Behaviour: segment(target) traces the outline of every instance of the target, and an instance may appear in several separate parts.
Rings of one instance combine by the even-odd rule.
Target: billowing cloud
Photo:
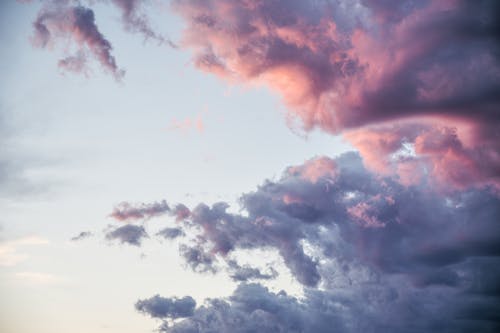
[[[359,146],[361,141],[368,160],[375,153],[384,154],[389,147],[371,146],[373,132],[364,130],[365,126],[384,123],[384,130],[378,130],[395,144],[408,141],[416,145],[422,141],[440,140],[439,152],[447,155],[444,162],[435,157],[439,153],[427,145],[414,150],[419,160],[400,165],[400,173],[411,174],[410,168],[431,169],[430,173],[442,178],[451,165],[458,170],[451,180],[461,186],[489,183],[498,184],[498,171],[500,164],[498,141],[500,99],[499,16],[499,4],[493,0],[471,1],[450,0],[406,1],[373,1],[369,0],[341,1],[280,0],[274,1],[178,0],[173,2],[173,8],[187,21],[181,46],[192,50],[195,66],[232,82],[266,85],[280,94],[294,117],[299,119],[307,131],[316,127],[335,134],[348,130],[363,128],[354,135],[346,135],[348,140]],[[385,129],[400,120],[413,120],[412,126],[385,134]],[[473,133],[466,138],[455,135],[464,124],[472,128]],[[422,119],[426,121],[424,134],[412,129],[420,126]],[[435,120],[447,125],[434,127]],[[385,154],[379,159],[388,159],[391,155]],[[404,182],[414,181],[407,176]]]
[[[144,227],[128,224],[123,226],[117,227],[112,230],[107,232],[105,236],[107,240],[117,240],[121,243],[136,246],[140,246],[143,239],[149,237]]]
[[[159,202],[147,203],[133,204],[126,202],[122,202],[113,208],[113,212],[109,216],[119,221],[131,221],[147,219],[160,216],[166,214],[170,212],[170,208],[165,200]]]
[[[274,293],[259,284],[241,284],[228,299],[211,299],[203,306],[198,307],[191,316],[170,326],[164,324],[160,329],[164,332],[175,333],[200,332],[262,332],[266,333],[281,332],[325,333],[330,332],[371,332],[375,333],[390,332],[462,332],[469,331],[492,332],[499,328],[498,316],[494,311],[498,309],[498,302],[487,298],[475,299],[472,294],[462,298],[445,289],[439,290],[440,299],[429,299],[429,290],[418,293],[407,292],[403,289],[397,290],[389,286],[374,285],[331,291],[307,290],[304,298],[298,299],[283,292]],[[466,297],[471,298],[465,302]]]
[[[382,2],[372,1],[246,1],[212,0],[202,2],[194,0],[178,0],[173,2],[175,10],[188,22],[182,45],[194,50],[197,67],[236,80],[262,80],[272,88],[278,90],[302,119],[307,128],[318,126],[334,133],[343,128],[363,125],[380,120],[425,114],[442,113],[497,121],[495,109],[498,104],[498,89],[500,70],[497,53],[499,33],[497,25],[498,5],[495,1],[386,1]],[[392,12],[391,19],[386,18]]]
[[[102,34],[97,27],[93,10],[89,8],[79,5],[69,5],[68,2],[48,1],[43,7],[33,25],[34,29],[34,33],[32,41],[34,46],[42,48],[51,47],[59,40],[65,41],[66,40],[72,41],[77,50],[76,54],[66,57],[59,61],[59,66],[64,69],[77,72],[85,72],[86,68],[86,54],[89,53],[96,59],[105,70],[109,72],[117,79],[121,79],[125,72],[119,68],[112,53],[112,45]]]
[[[242,213],[228,213],[228,204],[222,202],[212,205],[198,204],[178,226],[186,233],[188,240],[180,245],[181,255],[194,270],[200,272],[226,272],[235,280],[265,279],[262,272],[249,266],[241,266],[232,258],[240,250],[272,250],[278,253],[294,278],[305,287],[304,300],[270,292],[258,285],[241,285],[230,299],[211,300],[207,305],[196,309],[193,316],[172,326],[161,326],[167,332],[251,331],[274,332],[329,332],[335,326],[339,332],[357,332],[364,330],[375,332],[486,331],[500,327],[500,317],[494,314],[500,307],[500,297],[497,280],[500,271],[491,268],[500,265],[500,199],[494,188],[453,190],[443,193],[441,189],[429,186],[425,179],[416,184],[404,185],[390,177],[384,177],[365,168],[359,154],[347,153],[335,159],[320,157],[307,161],[303,165],[288,167],[278,180],[265,182],[254,191],[240,197]],[[313,172],[314,177],[303,177],[320,166],[321,173]],[[241,321],[234,327],[236,318]]]

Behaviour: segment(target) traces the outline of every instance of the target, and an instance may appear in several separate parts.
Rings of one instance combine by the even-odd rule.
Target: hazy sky
[[[0,212],[0,330],[5,333],[170,332],[494,332],[500,328],[500,224],[500,111],[499,5],[494,1],[430,1],[191,0],[84,0],[8,1],[0,4]]]

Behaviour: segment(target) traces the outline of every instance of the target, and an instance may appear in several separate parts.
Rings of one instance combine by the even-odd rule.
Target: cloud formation
[[[174,319],[192,316],[196,303],[194,299],[188,296],[181,298],[166,298],[156,295],[147,299],[137,301],[135,305],[136,310],[145,314],[147,314],[153,318],[170,318]]]
[[[378,149],[382,159],[389,159],[391,155],[371,143],[372,130],[365,131],[366,126],[394,124],[401,120],[412,121],[412,126],[402,126],[387,134],[394,143],[405,142],[416,145],[414,164],[443,178],[443,167],[453,166],[460,170],[450,179],[461,186],[489,183],[497,184],[500,165],[498,141],[500,98],[499,18],[500,11],[498,2],[489,0],[473,1],[450,0],[420,1],[380,1],[360,0],[321,1],[299,0],[253,1],[210,0],[204,2],[193,0],[173,0],[173,9],[184,18],[186,23],[181,46],[192,50],[195,65],[200,69],[235,83],[264,84],[280,94],[294,117],[299,119],[306,131],[316,127],[335,134],[362,128],[354,135],[346,135],[347,139],[367,151]],[[439,147],[418,146],[421,141],[439,141]],[[420,134],[412,129],[421,126],[423,119],[427,123]],[[439,153],[447,154],[444,162],[433,157]],[[409,174],[410,162],[399,167]],[[471,128],[467,134],[460,130],[464,124]],[[376,131],[385,133],[387,126]]]
[[[114,208],[112,212],[109,216],[116,220],[125,222],[148,219],[166,214],[170,212],[170,208],[165,200],[160,202],[148,203],[133,204],[126,202],[122,202],[116,206]]]
[[[320,157],[307,161],[302,165],[287,168],[280,179],[266,182],[240,198],[242,214],[228,213],[228,204],[221,202],[210,206],[199,203],[179,226],[191,239],[180,247],[180,252],[190,267],[199,272],[217,272],[222,266],[235,280],[244,281],[254,278],[265,279],[261,271],[238,265],[232,257],[239,250],[276,250],[295,279],[305,287],[306,296],[300,300],[281,293],[275,294],[258,285],[241,285],[229,299],[216,299],[195,310],[193,316],[172,326],[162,326],[166,332],[254,331],[265,332],[330,332],[334,323],[339,332],[356,332],[367,330],[372,332],[491,331],[500,326],[500,317],[494,314],[500,307],[499,283],[500,271],[491,267],[498,267],[500,263],[500,199],[494,188],[456,190],[445,193],[427,186],[425,181],[418,184],[404,185],[390,177],[383,177],[365,168],[359,154],[347,153],[335,159]],[[242,318],[237,325],[232,321]]]
[[[146,231],[143,226],[139,226],[128,224],[123,226],[117,227],[112,230],[107,232],[105,236],[107,240],[116,240],[123,244],[126,244],[136,246],[140,246],[144,238],[148,238],[148,235]]]
[[[72,41],[77,50],[76,54],[65,57],[58,62],[61,68],[75,72],[86,72],[86,56],[88,52],[100,63],[101,67],[111,74],[118,80],[122,78],[124,74],[123,70],[119,68],[112,53],[112,45],[102,34],[97,27],[93,10],[89,8],[79,5],[71,5],[63,1],[50,1],[45,3],[38,16],[33,24],[34,30],[32,41],[35,47],[43,48],[52,47],[58,40],[65,41]]]

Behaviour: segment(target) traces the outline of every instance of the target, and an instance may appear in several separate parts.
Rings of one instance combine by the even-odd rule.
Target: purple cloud
[[[144,238],[148,238],[148,235],[145,230],[143,226],[137,226],[128,224],[123,226],[117,227],[112,230],[107,232],[105,236],[107,240],[116,240],[123,244],[126,244],[136,246],[140,246]]]
[[[172,326],[162,326],[166,332],[188,332],[196,326],[200,332],[224,328],[230,332],[261,331],[278,331],[329,332],[334,322],[340,333],[367,330],[374,332],[487,331],[499,326],[500,318],[493,314],[500,306],[497,278],[500,271],[494,268],[500,264],[500,200],[494,188],[451,190],[445,194],[438,188],[428,187],[426,181],[408,187],[389,177],[383,177],[365,168],[359,155],[349,152],[335,159],[322,158],[329,163],[319,163],[317,158],[287,169],[277,181],[267,181],[252,192],[243,195],[240,199],[242,214],[228,213],[228,204],[221,202],[211,206],[199,204],[179,227],[190,238],[189,243],[181,244],[181,255],[196,272],[226,272],[235,280],[266,279],[260,270],[237,264],[232,257],[239,250],[276,250],[291,273],[307,292],[304,301],[271,293],[257,285],[241,285],[232,298],[216,300],[195,310],[193,316]],[[322,177],[303,177],[319,165]],[[256,295],[239,298],[248,288]],[[244,318],[238,327],[232,325],[233,318]],[[216,316],[218,321],[203,320],[207,316]],[[297,320],[296,324],[288,322],[288,314]],[[321,318],[315,317],[310,314],[321,314]],[[326,304],[338,304],[329,308]],[[257,313],[263,316],[256,320]]]
[[[113,208],[113,212],[109,216],[119,221],[133,221],[138,220],[149,219],[155,217],[161,216],[170,212],[170,208],[165,200],[161,201],[161,202],[133,204],[126,202],[122,202]]]
[[[66,39],[72,41],[78,50],[76,54],[60,60],[59,65],[62,68],[77,72],[86,72],[86,52],[90,53],[100,64],[105,70],[109,72],[118,80],[122,78],[124,74],[123,70],[118,68],[115,59],[112,54],[112,45],[100,32],[95,22],[94,12],[89,8],[79,5],[73,6],[56,2],[48,2],[39,13],[37,18],[33,24],[34,29],[33,44],[35,47],[45,48],[54,44],[61,39]]]

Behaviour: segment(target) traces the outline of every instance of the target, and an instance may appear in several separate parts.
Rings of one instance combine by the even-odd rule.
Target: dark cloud
[[[84,239],[89,238],[93,236],[93,233],[89,231],[82,231],[77,235],[71,238],[71,241],[79,241]]]
[[[130,225],[126,225],[119,227],[115,228],[111,231],[107,232],[105,236],[107,240],[117,240],[123,244],[127,244],[136,246],[140,246],[143,239],[149,237],[144,228],[145,227],[132,225],[128,224]]]
[[[113,212],[109,216],[119,221],[133,221],[137,220],[148,219],[166,214],[171,211],[169,207],[165,200],[159,202],[147,203],[133,204],[126,202],[122,202],[118,205],[114,207]]]
[[[160,319],[170,318],[174,319],[188,317],[192,316],[196,305],[195,300],[191,297],[187,296],[182,298],[166,298],[156,295],[147,299],[137,301],[135,305],[135,309],[154,318],[162,318]]]

